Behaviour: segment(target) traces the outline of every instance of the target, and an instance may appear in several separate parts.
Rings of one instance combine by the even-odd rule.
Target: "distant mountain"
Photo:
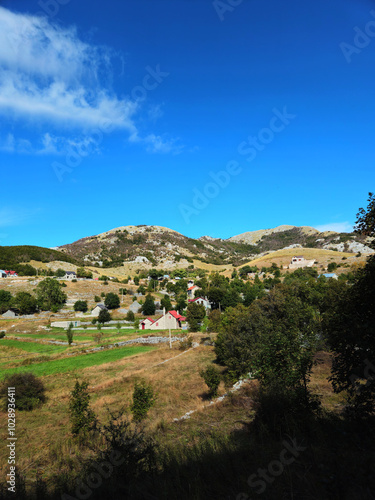
[[[72,243],[52,249],[34,246],[16,246],[0,247],[0,269],[22,270],[22,265],[35,261],[46,263],[49,268],[74,266],[92,266],[100,268],[120,268],[125,266],[129,269],[157,267],[167,269],[192,265],[199,267],[200,263],[227,266],[239,266],[273,251],[292,248],[308,248],[367,254],[374,252],[368,245],[369,239],[354,233],[320,232],[312,227],[304,226],[300,227],[285,225],[270,229],[247,232],[227,239],[214,238],[210,236],[203,236],[197,239],[189,238],[174,230],[159,226],[139,225],[141,226],[124,226],[93,236],[89,236]]]
[[[90,236],[79,240],[73,243],[59,247],[60,251],[85,264],[101,267],[119,267],[126,263],[140,264],[140,266],[168,268],[190,265],[194,260],[210,264],[222,265],[231,264],[238,266],[264,253],[285,248],[302,247],[327,249],[350,252],[372,253],[366,238],[354,233],[320,232],[312,227],[304,226],[300,227],[285,225],[270,229],[248,232],[235,236],[225,240],[208,236],[203,236],[198,239],[189,238],[174,230],[159,226],[140,225],[119,227],[95,236]]]
[[[21,245],[23,246],[0,246],[0,269],[22,270],[21,264],[30,262],[31,261],[37,261],[45,263],[56,261],[66,262],[72,264],[80,264],[75,258],[70,255],[58,250],[35,246]]]

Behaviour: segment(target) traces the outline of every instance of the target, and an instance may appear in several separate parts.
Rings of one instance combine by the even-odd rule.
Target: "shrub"
[[[327,270],[330,272],[331,272],[337,269],[338,266],[337,265],[335,262],[332,262],[328,264]]]
[[[105,306],[109,309],[115,309],[119,307],[120,305],[120,299],[118,295],[114,293],[111,292],[107,294],[105,298]]]
[[[66,333],[69,346],[72,344],[73,340],[73,323],[70,323]]]
[[[0,334],[0,339],[5,337],[6,333],[5,331],[1,331]]]
[[[94,425],[96,421],[96,417],[90,406],[90,396],[88,392],[88,382],[84,381],[81,383],[77,380],[73,389],[70,395],[69,410],[72,429],[72,434],[77,435],[81,434],[85,435]]]
[[[191,336],[187,336],[179,342],[179,349],[184,351],[191,348],[192,346],[193,340]]]
[[[103,333],[99,331],[94,335],[94,341],[98,343],[98,345],[101,341],[103,337]]]
[[[103,324],[110,321],[111,319],[110,313],[106,310],[101,310],[98,317],[98,322],[102,324]]]
[[[133,310],[132,312],[131,310],[127,312],[126,319],[128,321],[133,321],[135,320],[135,316]]]
[[[149,410],[155,403],[156,399],[156,395],[153,390],[152,386],[145,381],[142,381],[135,384],[133,395],[133,403],[131,409],[133,415],[133,419],[138,422],[146,418],[147,414]]]
[[[74,310],[77,311],[83,312],[87,312],[88,308],[87,302],[82,300],[79,300],[75,302],[74,306]]]
[[[101,299],[99,296],[95,295],[94,300],[97,304],[99,301],[100,303]]]
[[[206,369],[207,370],[201,370],[199,375],[203,378],[209,389],[209,393],[208,393],[210,397],[216,397],[218,392],[218,388],[220,383],[221,377],[220,373],[217,368],[213,365],[209,365]]]
[[[76,283],[77,281],[77,279],[72,279],[72,281],[71,279],[72,283]]]
[[[8,387],[15,387],[16,397],[16,410],[21,411],[30,411],[40,406],[46,400],[44,383],[33,374],[28,372],[18,373],[12,375],[8,375],[3,381],[0,388],[0,394],[3,400],[3,405],[4,411],[6,411],[8,402],[7,397]]]

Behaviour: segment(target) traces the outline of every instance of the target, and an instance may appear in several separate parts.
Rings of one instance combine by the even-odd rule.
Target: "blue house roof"
[[[325,276],[327,278],[332,278],[337,277],[337,274],[335,273],[325,273],[321,275],[318,277],[323,276]]]

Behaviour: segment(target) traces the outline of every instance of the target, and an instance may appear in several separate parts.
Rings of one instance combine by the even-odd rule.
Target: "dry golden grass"
[[[262,267],[269,267],[273,262],[280,266],[280,265],[287,266],[289,265],[293,256],[298,255],[303,255],[306,260],[316,260],[321,267],[326,268],[329,262],[346,263],[350,265],[361,262],[367,258],[364,256],[357,258],[354,253],[338,252],[329,250],[308,248],[295,248],[293,249],[284,249],[269,253],[265,256],[259,257],[247,263],[246,265]],[[340,269],[345,270],[345,268],[341,268],[338,270],[340,273]],[[343,261],[343,257],[347,259]]]

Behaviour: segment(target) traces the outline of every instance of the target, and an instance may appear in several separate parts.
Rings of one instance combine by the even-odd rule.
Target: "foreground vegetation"
[[[365,267],[337,281],[316,277],[316,270],[299,270],[286,276],[281,283],[278,267],[273,265],[266,282],[254,279],[249,285],[234,275],[231,281],[216,274],[198,284],[211,300],[214,307],[207,320],[200,306],[187,306],[187,313],[193,326],[205,326],[207,333],[194,333],[179,347],[124,348],[67,357],[64,352],[56,354],[63,357],[29,366],[27,370],[43,380],[43,397],[32,411],[18,411],[17,498],[79,498],[180,499],[232,498],[238,500],[263,499],[349,500],[374,498],[375,490],[375,413],[375,342],[374,338],[375,258],[370,256]],[[369,206],[358,213],[357,228],[364,235],[375,236],[375,196],[370,193]],[[0,498],[13,498],[3,481]],[[240,390],[228,392],[233,383],[242,383]],[[190,348],[194,339],[200,345]],[[225,397],[212,402],[216,395]]]

